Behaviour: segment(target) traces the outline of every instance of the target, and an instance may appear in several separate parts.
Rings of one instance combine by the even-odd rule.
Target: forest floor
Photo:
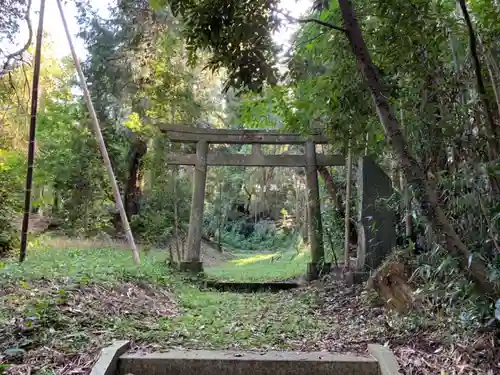
[[[451,335],[449,321],[445,319],[424,324],[411,318],[394,317],[369,303],[370,297],[360,286],[348,288],[340,282],[330,281],[286,292],[243,294],[203,291],[169,272],[165,265],[167,256],[164,252],[152,252],[144,256],[140,267],[134,266],[129,252],[115,247],[94,247],[68,243],[62,248],[47,247],[42,243],[35,243],[23,265],[10,261],[0,264],[0,372],[11,374],[69,375],[88,374],[101,348],[115,339],[130,339],[136,351],[155,351],[178,348],[328,351],[366,354],[367,343],[387,344],[396,352],[405,374],[494,374],[500,371],[500,352],[494,350],[492,333]],[[234,254],[234,258],[223,264],[217,264],[207,270],[209,274],[232,280],[267,280],[297,276],[304,271],[307,254],[288,252],[281,254]]]

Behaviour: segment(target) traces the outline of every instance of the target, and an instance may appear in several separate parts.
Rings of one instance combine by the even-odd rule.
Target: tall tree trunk
[[[345,215],[344,208],[341,197],[338,193],[338,189],[334,181],[332,176],[327,167],[323,166],[319,166],[317,169],[324,182],[331,200],[334,204],[339,215],[342,219]]]
[[[125,192],[125,207],[128,220],[139,212],[139,202],[141,195],[142,166],[142,160],[147,151],[147,143],[141,139],[137,139],[132,143],[129,156],[129,160],[128,173]]]
[[[327,167],[319,166],[317,169],[325,184],[331,201],[335,205],[337,214],[339,219],[345,220],[345,210],[344,205],[342,201],[342,197],[338,193],[338,188],[335,183]],[[349,221],[349,243],[352,247],[357,245],[358,235],[356,223],[351,219]]]
[[[384,129],[387,141],[397,155],[402,171],[408,182],[415,187],[415,195],[426,218],[431,222],[434,232],[444,237],[445,241],[445,248],[452,254],[458,256],[464,269],[469,269],[471,277],[484,292],[490,295],[497,295],[499,290],[498,285],[489,281],[488,276],[488,270],[484,262],[477,257],[473,257],[466,246],[458,236],[439,204],[439,200],[435,189],[427,178],[422,168],[410,153],[407,142],[403,135],[401,126],[392,109],[385,89],[380,81],[377,69],[372,61],[350,0],[338,0],[344,23],[344,27],[359,69],[368,84],[380,121]]]

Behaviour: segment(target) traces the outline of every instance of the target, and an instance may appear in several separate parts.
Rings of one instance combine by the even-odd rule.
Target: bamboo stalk
[[[67,24],[61,2],[61,0],[57,0],[58,6],[63,24],[72,55],[77,72],[79,76],[81,86],[88,109],[89,110],[94,130],[98,139],[98,143],[111,183],[116,205],[119,211],[122,223],[129,245],[132,249],[134,262],[139,265],[140,261],[139,253],[128,221],[123,203],[119,189],[108,153],[106,147],[97,117],[83,73],[82,69],[77,56]]]
[[[28,155],[28,161],[26,177],[25,189],[24,210],[21,233],[21,237],[19,261],[22,262],[26,259],[27,242],[27,238],[29,226],[29,221],[31,205],[31,198],[33,178],[34,161],[35,151],[36,127],[37,117],[38,95],[39,80],[40,76],[41,54],[43,30],[43,24],[45,8],[45,0],[41,0],[35,53],[33,79],[31,99],[31,113],[29,134]]]

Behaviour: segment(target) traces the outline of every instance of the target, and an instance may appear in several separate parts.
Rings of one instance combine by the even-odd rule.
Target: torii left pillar
[[[185,258],[180,264],[180,270],[197,274],[203,272],[203,265],[200,258],[200,253],[203,222],[204,203],[206,180],[208,144],[206,141],[198,141],[196,147],[196,162],[194,172],[194,177],[189,227],[187,245],[187,253]]]

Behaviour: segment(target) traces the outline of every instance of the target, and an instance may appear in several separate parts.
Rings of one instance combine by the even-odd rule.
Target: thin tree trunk
[[[465,0],[458,0],[461,9],[468,29],[469,37],[469,47],[472,58],[474,68],[476,77],[476,81],[478,93],[485,112],[486,118],[488,125],[485,129],[486,131],[490,161],[495,160],[499,153],[498,150],[498,139],[499,133],[493,118],[492,112],[484,84],[482,76],[481,64],[478,56],[477,47],[477,40],[467,7]],[[499,185],[492,186],[498,194]]]
[[[35,150],[36,127],[37,119],[38,91],[40,74],[41,54],[43,30],[43,25],[45,5],[45,0],[41,0],[35,55],[31,101],[31,112],[29,138],[28,151],[28,161],[25,186],[24,211],[21,234],[20,250],[19,261],[22,262],[26,259],[27,243],[27,239],[29,227],[29,219],[30,215],[33,174]]]
[[[427,219],[432,223],[432,227],[435,233],[445,237],[445,247],[450,253],[459,257],[463,268],[470,270],[470,276],[484,292],[490,295],[497,295],[499,289],[497,283],[490,282],[488,278],[488,270],[484,262],[470,253],[466,245],[461,241],[439,204],[439,199],[435,189],[428,180],[421,167],[416,160],[410,153],[406,140],[403,136],[402,129],[392,109],[385,89],[380,81],[378,72],[372,61],[350,0],[338,0],[348,38],[359,69],[363,75],[368,86],[388,142],[398,157],[401,168],[408,182],[415,187],[415,194]]]
[[[130,220],[132,216],[139,213],[139,201],[141,197],[141,183],[143,171],[142,170],[142,160],[147,151],[147,144],[144,140],[138,139],[132,143],[130,152],[128,173],[125,191],[125,206],[127,217]]]
[[[341,198],[338,193],[338,189],[333,179],[331,174],[328,169],[324,166],[320,166],[317,168],[320,175],[323,179],[331,200],[335,205],[337,211],[340,217],[344,218],[344,213],[345,215],[344,209]]]
[[[406,179],[403,174],[399,171],[400,184],[400,188],[402,192],[403,198],[403,207],[405,218],[405,234],[406,240],[413,238],[413,222],[411,212],[411,200],[410,191]],[[405,133],[404,116],[404,112],[402,107],[400,104],[400,122],[403,133]]]

